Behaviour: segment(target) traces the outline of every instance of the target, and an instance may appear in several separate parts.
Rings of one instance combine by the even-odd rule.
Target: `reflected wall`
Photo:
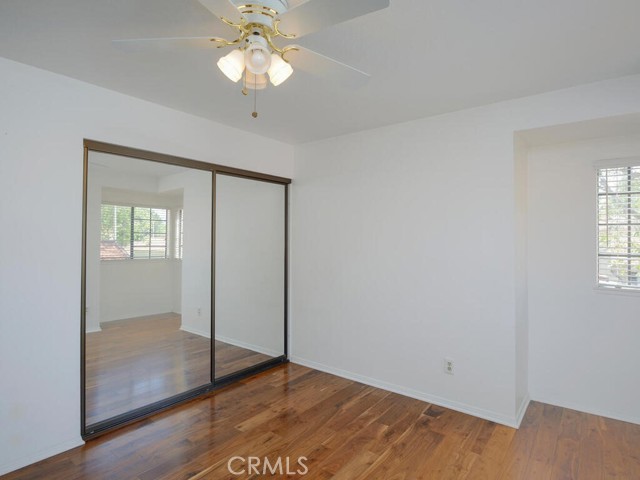
[[[215,375],[219,378],[285,354],[285,186],[264,181],[221,174],[217,174],[215,198],[215,320],[216,332]]]

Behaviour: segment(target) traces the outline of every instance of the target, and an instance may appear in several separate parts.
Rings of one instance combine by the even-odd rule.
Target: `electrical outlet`
[[[453,359],[445,357],[444,360],[443,366],[444,370],[444,373],[451,375],[454,375],[454,363]]]
[[[197,311],[197,315],[199,318],[202,314],[202,312],[201,308],[198,308]]]

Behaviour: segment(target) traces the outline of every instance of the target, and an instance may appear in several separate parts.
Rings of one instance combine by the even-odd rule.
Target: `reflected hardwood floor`
[[[299,456],[307,457],[308,475],[289,478],[366,480],[437,479],[480,479],[503,480],[526,479],[640,479],[640,426],[534,402],[530,406],[519,430],[292,364],[286,364],[93,440],[84,445],[8,475],[2,480],[70,480],[74,479],[153,480],[216,480],[248,477],[231,475],[226,467],[232,456],[268,458],[274,464],[279,456],[290,457],[294,467]],[[266,474],[250,478],[285,478],[281,475]]]
[[[94,423],[208,383],[210,379],[210,339],[180,330],[181,318],[179,314],[168,313],[102,323],[102,331],[87,334],[86,347],[86,390],[87,424]],[[216,378],[231,373],[272,358],[243,348],[216,341]]]

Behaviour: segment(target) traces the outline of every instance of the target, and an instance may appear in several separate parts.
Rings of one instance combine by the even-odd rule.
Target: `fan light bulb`
[[[263,69],[266,63],[266,57],[264,53],[261,49],[257,49],[252,51],[251,56],[251,64],[256,68]]]
[[[271,55],[269,49],[258,43],[253,43],[246,49],[244,61],[247,69],[254,74],[259,75],[266,73],[271,64]]]
[[[234,82],[238,82],[242,78],[242,74],[245,68],[245,63],[244,56],[241,50],[236,49],[218,60],[217,65],[222,72],[231,80]]]
[[[272,84],[275,86],[279,85],[289,78],[293,72],[293,69],[289,63],[282,59],[280,55],[276,54],[271,54],[271,65],[268,70],[268,74]]]

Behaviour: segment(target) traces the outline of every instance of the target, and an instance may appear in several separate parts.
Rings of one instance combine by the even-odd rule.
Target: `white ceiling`
[[[23,62],[288,143],[299,143],[620,76],[640,73],[640,0],[392,0],[390,8],[321,31],[296,42],[373,74],[371,81],[359,90],[347,90],[324,78],[315,78],[298,70],[284,85],[258,93],[259,118],[251,118],[252,99],[241,96],[240,86],[229,81],[215,66],[220,50],[186,52],[154,51],[126,53],[112,47],[112,39],[176,36],[203,36],[230,32],[195,0],[0,0],[0,56]]]

